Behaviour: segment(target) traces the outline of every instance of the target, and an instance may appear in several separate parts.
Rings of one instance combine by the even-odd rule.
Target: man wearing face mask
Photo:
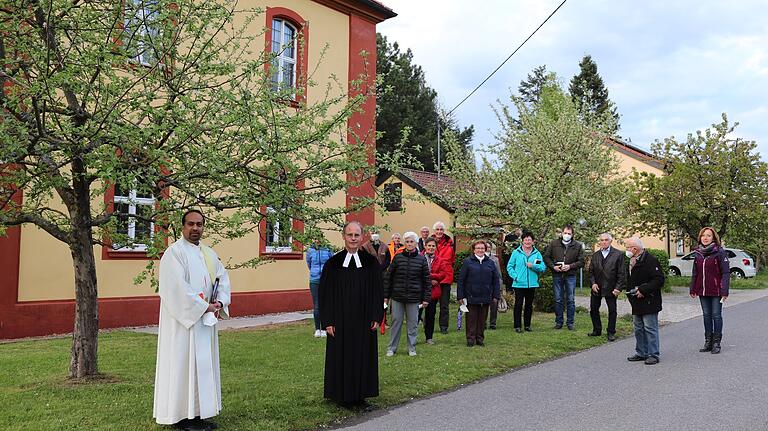
[[[391,261],[388,247],[380,241],[380,236],[376,230],[369,230],[369,238],[371,239],[363,244],[362,248],[371,255],[377,258],[382,272],[386,271]]]
[[[575,302],[574,298],[577,272],[584,264],[583,244],[573,239],[573,226],[565,225],[562,230],[562,238],[553,240],[546,249],[543,257],[546,265],[553,273],[553,286],[555,302],[555,329],[561,329],[564,323],[563,316],[564,301],[567,301],[567,318],[566,322],[568,330],[574,330]]]
[[[634,331],[636,342],[636,353],[626,359],[631,362],[642,361],[647,365],[653,365],[659,363],[659,346],[658,315],[662,308],[662,298],[661,291],[665,278],[660,265],[656,257],[645,251],[641,240],[637,237],[624,239],[626,254],[630,259],[629,268],[629,274],[626,285],[627,295],[632,308]]]

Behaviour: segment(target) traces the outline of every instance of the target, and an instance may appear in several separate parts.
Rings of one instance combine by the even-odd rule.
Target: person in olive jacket
[[[405,247],[403,251],[395,255],[384,278],[384,292],[385,300],[391,306],[392,318],[392,324],[390,330],[390,341],[386,355],[391,357],[396,353],[399,342],[404,316],[407,323],[407,343],[409,355],[416,356],[416,340],[418,329],[418,311],[420,306],[427,306],[431,296],[430,268],[425,257],[416,248],[418,237],[415,232],[406,232],[403,236]]]
[[[574,231],[572,225],[565,225],[562,230],[562,238],[554,239],[545,250],[543,257],[546,264],[553,272],[553,287],[555,303],[555,329],[561,329],[563,325],[563,301],[567,301],[567,318],[566,323],[569,330],[574,330],[575,302],[574,293],[575,295],[576,277],[580,268],[584,267],[584,259],[583,246],[581,242],[573,240]]]
[[[722,330],[723,326],[722,307],[729,294],[730,274],[730,264],[727,253],[721,244],[718,234],[710,227],[703,227],[699,233],[698,246],[694,252],[694,258],[689,293],[692,298],[699,297],[705,329],[705,346],[698,351],[718,354],[721,350]]]
[[[602,324],[600,314],[600,307],[604,297],[608,310],[607,340],[611,342],[615,340],[617,313],[617,297],[624,288],[626,283],[626,268],[624,254],[612,247],[613,237],[608,233],[602,233],[598,242],[600,249],[594,253],[591,259],[589,268],[591,285],[590,308],[590,315],[593,325],[593,329],[589,336],[600,336],[602,332]]]
[[[467,346],[471,347],[475,345],[484,346],[484,332],[486,319],[490,305],[496,306],[497,302],[500,297],[500,290],[499,273],[495,263],[486,255],[486,242],[482,240],[475,240],[471,245],[473,254],[463,261],[457,281],[457,300],[467,306],[468,310],[465,327],[466,331]]]
[[[644,361],[646,365],[658,364],[660,356],[658,322],[658,315],[662,308],[662,299],[661,290],[665,282],[665,278],[657,258],[646,251],[639,237],[632,237],[624,240],[627,255],[630,259],[627,283],[627,295],[632,308],[634,331],[636,342],[636,353],[626,359],[630,361]]]

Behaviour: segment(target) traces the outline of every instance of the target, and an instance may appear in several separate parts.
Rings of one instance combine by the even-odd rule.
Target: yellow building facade
[[[304,97],[309,104],[321,101],[325,96],[326,80],[333,76],[347,84],[365,73],[369,73],[369,85],[375,80],[376,24],[395,16],[394,12],[375,0],[281,0],[270,2],[253,0],[247,6],[263,8],[263,14],[250,24],[252,34],[263,36],[264,44],[254,42],[254,46],[270,46],[273,22],[285,26],[299,35],[302,45],[295,58],[297,85],[301,85],[300,76],[310,73],[318,85],[305,89]],[[26,316],[15,323],[0,317],[0,339],[71,332],[74,313],[74,275],[69,248],[34,225],[9,228],[7,236],[0,238],[0,263],[10,272],[0,277],[0,316]],[[238,269],[230,272],[233,290],[232,316],[310,309],[312,304],[308,288],[308,271],[301,250],[272,250],[266,245],[263,225],[260,234],[218,244],[215,249],[223,261],[241,262],[259,256],[273,258],[273,262],[250,269]],[[101,328],[153,324],[157,322],[159,299],[149,281],[136,285],[133,280],[148,265],[146,254],[120,251],[95,246]],[[349,128],[375,129],[375,100],[368,100],[349,121]],[[346,192],[339,192],[325,203],[330,206],[343,206],[356,196],[371,196],[373,192],[373,184]],[[374,224],[373,209],[356,213],[355,217],[367,224]],[[357,142],[350,133],[348,141],[374,149],[373,137]],[[341,235],[328,239],[341,245]],[[104,199],[115,198],[113,189]]]

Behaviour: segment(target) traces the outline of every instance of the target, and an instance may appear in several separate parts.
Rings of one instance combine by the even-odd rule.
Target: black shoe
[[[472,347],[476,344],[472,342],[467,341],[469,342],[467,342],[467,347]]]
[[[201,419],[197,416],[195,419],[190,421],[191,425],[187,427],[187,430],[205,430],[210,431],[218,428],[218,424],[210,420],[205,419]]]
[[[447,334],[448,332],[447,328],[441,328],[440,331],[441,334]]]
[[[594,331],[587,334],[590,337],[596,337],[601,336],[601,332],[597,331]]]
[[[532,328],[529,326],[527,327],[525,327],[525,331],[528,332],[532,332]]]
[[[515,332],[520,333],[524,332],[523,331],[521,328],[515,328]]]
[[[572,324],[568,324],[570,325],[567,325],[568,330],[572,330],[571,331],[575,330],[575,326]]]
[[[721,346],[722,334],[714,334],[713,337],[712,348],[711,353],[714,354],[719,354],[721,351]]]
[[[563,325],[561,324],[556,324],[553,328],[557,330],[562,329]]]
[[[659,359],[655,357],[651,356],[646,359],[645,358],[644,364],[647,365],[654,365],[659,363]]]
[[[496,325],[492,325],[488,328],[491,330],[495,330],[497,329]]]
[[[704,346],[700,349],[699,348],[699,352],[708,352],[712,351],[713,343],[713,338],[712,334],[705,334],[705,342]]]
[[[478,346],[484,347],[485,345],[483,341],[477,341],[476,344]]]
[[[187,428],[191,423],[192,422],[188,419],[184,419],[174,424],[174,428],[182,430],[186,430]]]
[[[609,333],[607,336],[607,340],[610,342],[614,342],[616,339],[615,335]]]
[[[628,361],[633,362],[644,361],[649,358],[641,356],[640,356],[636,354],[632,356],[627,358]]]

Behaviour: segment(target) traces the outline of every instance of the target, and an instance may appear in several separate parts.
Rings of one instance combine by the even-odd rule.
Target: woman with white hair
[[[390,341],[386,355],[393,356],[396,352],[398,347],[402,325],[405,317],[407,324],[407,343],[409,355],[416,356],[416,339],[418,331],[418,315],[419,305],[426,306],[431,296],[430,268],[426,259],[416,248],[418,237],[415,232],[406,232],[403,236],[405,247],[403,251],[394,256],[393,260],[384,278],[384,291],[385,301],[390,305],[392,314],[392,324],[390,330]]]

